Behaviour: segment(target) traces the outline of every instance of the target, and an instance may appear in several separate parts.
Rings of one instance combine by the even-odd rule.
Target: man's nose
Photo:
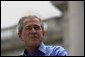
[[[33,27],[31,30],[31,33],[36,33],[36,31]]]

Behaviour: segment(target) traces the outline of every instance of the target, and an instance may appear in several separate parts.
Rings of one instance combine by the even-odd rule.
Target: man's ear
[[[43,31],[43,36],[45,36],[45,33],[47,32]]]
[[[19,38],[21,38],[21,33],[19,31],[18,34]]]
[[[22,36],[21,38],[21,33],[19,31],[18,34],[19,38],[23,41]]]

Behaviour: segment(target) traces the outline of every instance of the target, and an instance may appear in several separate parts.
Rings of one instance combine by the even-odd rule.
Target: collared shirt
[[[25,48],[23,55],[22,53],[21,56],[67,56],[67,53],[63,47],[59,46],[47,46],[42,43],[36,50],[32,55],[29,55],[29,54]]]

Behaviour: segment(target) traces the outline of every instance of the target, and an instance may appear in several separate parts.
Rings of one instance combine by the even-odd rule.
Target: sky
[[[10,27],[17,24],[20,18],[24,16],[31,15],[36,15],[42,19],[43,20],[48,18],[55,17],[55,16],[58,17],[62,15],[62,13],[59,9],[54,7],[51,3],[50,1],[1,1],[1,29],[5,28]]]

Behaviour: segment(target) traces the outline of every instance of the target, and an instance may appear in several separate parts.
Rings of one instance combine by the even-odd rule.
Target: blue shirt
[[[47,46],[42,43],[31,56],[67,56],[67,53],[63,47],[59,46]],[[26,49],[25,49],[23,54],[20,56],[30,56]]]

